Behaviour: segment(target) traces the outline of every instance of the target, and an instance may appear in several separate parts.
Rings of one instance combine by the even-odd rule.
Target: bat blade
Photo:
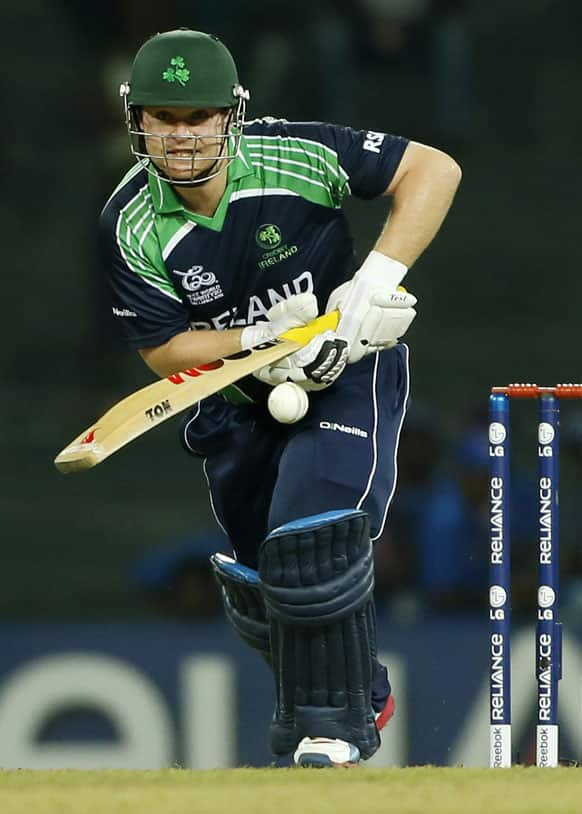
[[[186,370],[155,382],[126,397],[111,408],[97,421],[78,436],[55,457],[54,464],[59,471],[66,474],[92,468],[133,440],[163,422],[205,398],[218,392],[227,386],[267,365],[274,363],[304,346],[318,333],[336,328],[339,316],[336,311],[321,317],[304,327],[292,329],[276,340],[208,364]]]

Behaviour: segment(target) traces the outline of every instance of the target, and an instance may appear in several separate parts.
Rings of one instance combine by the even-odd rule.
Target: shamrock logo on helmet
[[[181,56],[176,56],[170,59],[170,67],[165,70],[162,74],[162,79],[171,83],[177,82],[182,86],[186,85],[190,78],[190,71],[185,66],[185,59]]]

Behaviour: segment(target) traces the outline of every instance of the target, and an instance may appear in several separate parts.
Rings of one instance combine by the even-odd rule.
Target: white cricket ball
[[[285,424],[291,424],[299,421],[306,415],[309,405],[309,400],[306,391],[298,385],[292,382],[285,382],[275,386],[272,390],[268,398],[268,408],[272,417],[279,422]]]

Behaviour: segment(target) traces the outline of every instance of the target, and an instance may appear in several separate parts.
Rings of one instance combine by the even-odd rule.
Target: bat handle
[[[311,322],[304,326],[293,328],[283,333],[280,338],[290,340],[297,342],[303,347],[317,335],[328,330],[335,330],[339,322],[340,312],[335,310],[331,312],[320,316]]]

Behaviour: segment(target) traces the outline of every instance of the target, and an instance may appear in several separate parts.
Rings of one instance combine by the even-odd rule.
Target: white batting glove
[[[272,386],[288,381],[296,382],[307,390],[321,389],[330,385],[341,373],[347,364],[348,344],[333,331],[327,331],[314,337],[304,348],[272,365],[266,366],[254,373],[255,377]],[[246,349],[273,339],[293,327],[298,327],[309,322],[317,316],[318,307],[315,295],[306,293],[293,296],[273,306],[267,313],[269,320],[243,329],[241,337],[241,348]]]
[[[293,381],[307,391],[319,390],[330,386],[344,370],[348,359],[349,347],[347,341],[337,335],[334,331],[328,330],[316,336],[303,348],[291,355],[271,365],[263,367],[253,374],[263,382],[272,386],[288,381]]]
[[[348,340],[350,348],[348,362],[355,363],[369,353],[394,346],[407,330],[416,315],[413,307],[417,300],[413,295],[395,290],[407,272],[406,265],[373,250],[351,280],[338,287],[331,293],[326,308],[326,313],[339,308],[341,315],[337,333]]]
[[[397,291],[389,293],[376,293],[371,295],[368,305],[368,309],[362,320],[353,344],[350,348],[348,361],[350,364],[360,361],[365,355],[394,347],[407,331],[417,314],[413,306],[417,303],[417,298],[400,286]],[[331,292],[326,311],[331,311],[337,308],[341,309],[351,280]]]
[[[241,334],[241,349],[246,350],[266,342],[271,341],[279,336],[289,329],[302,326],[310,322],[318,316],[318,308],[316,296],[310,292],[294,295],[270,308],[267,313],[268,320],[259,322],[254,325],[245,327]]]

